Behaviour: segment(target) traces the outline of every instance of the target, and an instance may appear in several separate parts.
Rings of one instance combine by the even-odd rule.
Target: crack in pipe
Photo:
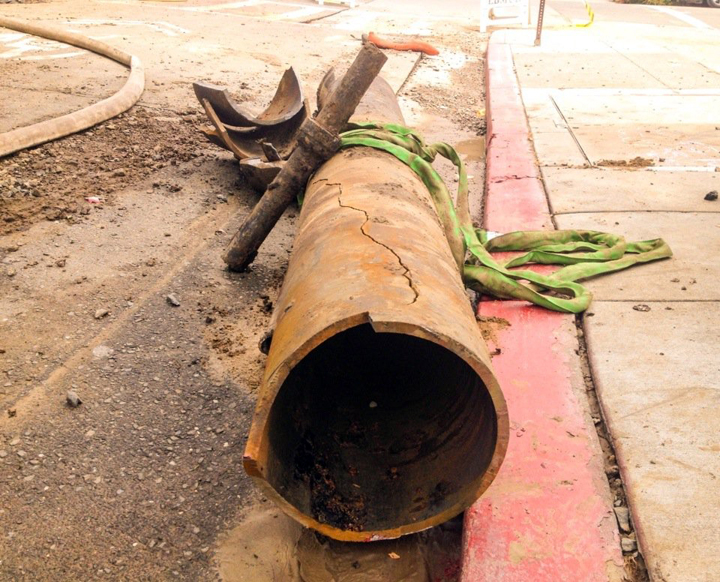
[[[370,216],[366,210],[344,204],[343,205],[342,198],[343,193],[341,184],[337,183],[327,183],[326,186],[337,186],[339,190],[338,199],[339,206],[343,208],[348,208],[365,214],[365,222],[361,225],[360,230],[362,234],[371,240],[376,244],[386,249],[395,256],[399,264],[405,271],[401,274],[408,282],[410,288],[414,294],[414,298],[409,304],[413,304],[419,299],[419,293],[413,281],[410,269],[404,263],[401,257],[389,246],[376,239],[365,230],[365,226],[370,222]]]

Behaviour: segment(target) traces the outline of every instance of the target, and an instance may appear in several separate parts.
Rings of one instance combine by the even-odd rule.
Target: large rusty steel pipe
[[[409,168],[389,154],[368,148],[355,148],[338,153],[320,168],[308,183],[291,260],[276,308],[277,319],[256,410],[245,451],[244,466],[272,499],[297,521],[337,540],[368,541],[397,537],[422,530],[450,519],[472,504],[492,482],[502,462],[508,442],[508,418],[505,402],[448,244],[426,187]],[[375,80],[367,99],[377,98],[377,92],[396,102],[385,81]],[[373,113],[360,108],[366,118]]]

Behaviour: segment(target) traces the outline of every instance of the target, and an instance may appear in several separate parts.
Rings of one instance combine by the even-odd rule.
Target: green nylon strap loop
[[[627,243],[623,237],[603,232],[576,230],[542,231],[518,231],[490,238],[487,232],[473,227],[469,209],[468,186],[465,167],[457,152],[447,143],[425,144],[421,136],[410,128],[394,124],[353,123],[354,129],[341,134],[341,148],[364,146],[386,151],[408,165],[421,179],[430,193],[455,260],[467,286],[482,293],[505,299],[521,299],[551,310],[570,313],[579,313],[587,309],[592,299],[591,292],[575,281],[624,269],[634,265],[671,257],[673,252],[662,239]],[[458,170],[458,188],[456,204],[441,177],[431,165],[438,154],[452,162]],[[563,265],[550,276],[516,268],[528,264]],[[520,251],[526,253],[503,264],[495,261],[490,252]],[[465,261],[468,250],[470,254],[469,260]]]

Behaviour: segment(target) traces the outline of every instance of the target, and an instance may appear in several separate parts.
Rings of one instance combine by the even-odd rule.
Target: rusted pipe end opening
[[[264,478],[294,510],[331,529],[345,532],[395,532],[395,536],[439,523],[460,512],[479,495],[484,476],[496,453],[498,425],[492,398],[476,371],[463,359],[438,343],[401,333],[377,333],[368,322],[338,333],[315,348],[289,372],[271,408],[265,433],[268,443]],[[343,539],[362,539],[355,535]]]

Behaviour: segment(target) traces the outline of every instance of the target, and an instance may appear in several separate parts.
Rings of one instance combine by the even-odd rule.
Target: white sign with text
[[[480,0],[481,13],[480,28],[481,32],[486,32],[488,27],[493,26],[502,26],[510,24],[530,25],[531,21],[530,4],[529,0]]]

